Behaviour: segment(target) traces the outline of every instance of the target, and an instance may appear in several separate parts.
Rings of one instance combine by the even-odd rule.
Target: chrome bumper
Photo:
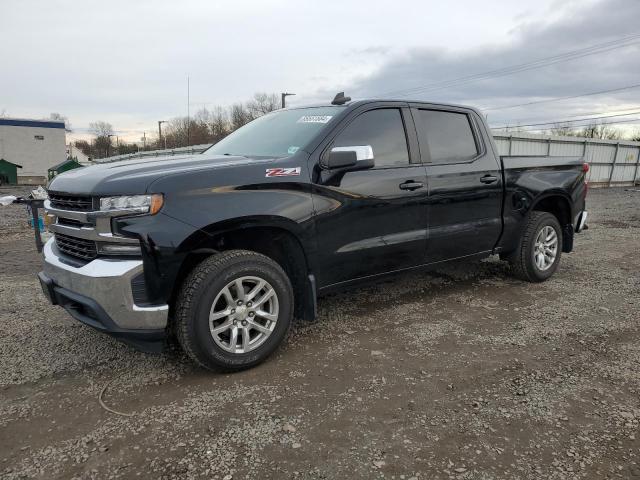
[[[141,307],[134,304],[131,286],[131,280],[143,271],[142,260],[96,259],[83,266],[75,267],[64,263],[54,250],[53,246],[54,239],[50,239],[44,246],[44,264],[43,273],[53,281],[55,285],[95,301],[114,323],[117,328],[125,330],[145,330],[162,329],[166,327],[168,315],[168,305],[160,305],[148,307]]]

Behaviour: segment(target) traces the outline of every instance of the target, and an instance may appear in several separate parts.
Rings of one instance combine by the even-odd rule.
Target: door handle
[[[498,180],[498,177],[491,175],[487,174],[480,178],[480,182],[485,184],[489,184],[494,183]]]
[[[409,181],[407,181],[399,185],[399,188],[403,190],[410,190],[410,191],[422,188],[425,186],[422,182]]]

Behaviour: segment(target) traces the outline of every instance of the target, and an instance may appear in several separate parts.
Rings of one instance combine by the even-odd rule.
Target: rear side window
[[[379,109],[366,112],[356,118],[340,133],[333,143],[333,147],[359,146],[370,145],[373,151],[375,166],[380,167],[400,166],[409,164],[409,156],[404,126],[400,111],[396,109]]]
[[[478,155],[478,150],[468,115],[463,113],[450,112],[433,110],[419,110],[419,123],[418,127],[421,144],[427,143],[432,162],[451,163],[470,160]]]

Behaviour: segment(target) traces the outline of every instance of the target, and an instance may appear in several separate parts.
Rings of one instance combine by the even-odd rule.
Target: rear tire
[[[551,277],[557,269],[560,261],[562,249],[562,230],[560,224],[555,216],[547,212],[532,211],[527,221],[517,250],[510,254],[507,258],[511,265],[514,276],[528,282],[542,282]]]
[[[262,362],[283,342],[287,335],[292,322],[294,307],[293,289],[287,275],[278,264],[266,256],[246,250],[230,250],[211,256],[195,267],[184,282],[176,302],[175,325],[177,338],[185,353],[200,366],[212,370],[234,371],[249,368]]]

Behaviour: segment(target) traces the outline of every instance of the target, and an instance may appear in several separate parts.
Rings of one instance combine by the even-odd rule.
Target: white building
[[[92,164],[92,159],[89,157],[71,142],[70,141],[66,148],[66,154],[67,158],[74,159],[78,161],[82,166],[87,166]]]
[[[25,184],[42,184],[46,181],[48,168],[61,162],[66,159],[66,135],[64,122],[49,120],[33,120],[9,118],[0,118],[0,158],[22,166],[22,169],[18,171],[18,182]]]

